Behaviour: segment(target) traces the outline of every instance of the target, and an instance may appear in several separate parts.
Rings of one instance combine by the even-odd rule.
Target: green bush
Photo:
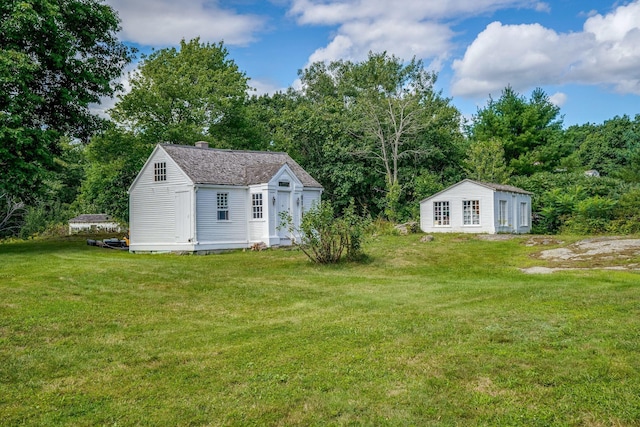
[[[611,221],[609,225],[609,232],[617,234],[631,234],[640,233],[640,188],[636,187],[621,196],[614,210],[614,220]]]
[[[616,205],[616,201],[611,199],[597,196],[579,201],[576,205],[573,215],[566,223],[566,231],[579,234],[599,234],[606,233],[609,229],[610,222],[614,217],[614,209]]]
[[[289,230],[295,243],[313,262],[321,264],[338,263],[344,254],[347,260],[355,261],[365,257],[362,247],[370,222],[368,218],[357,216],[353,203],[346,208],[341,217],[335,217],[333,205],[328,201],[322,201],[304,213],[299,229],[294,228],[291,216],[286,213],[281,219],[281,226]]]

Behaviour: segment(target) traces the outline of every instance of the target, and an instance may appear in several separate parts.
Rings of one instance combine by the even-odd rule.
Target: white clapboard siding
[[[247,192],[245,188],[222,187],[220,188],[199,188],[197,195],[197,236],[199,244],[206,244],[214,242],[219,243],[232,242],[230,243],[244,242],[248,243],[248,239],[246,227],[249,208],[247,205],[246,196]],[[228,193],[229,220],[218,220],[217,199],[217,193]]]
[[[207,252],[228,249],[249,247],[252,243],[263,242],[268,246],[290,244],[287,237],[278,235],[276,224],[278,211],[282,206],[274,204],[276,200],[286,201],[295,221],[299,221],[301,197],[304,193],[306,209],[321,196],[322,186],[285,153],[207,149],[206,144],[194,146],[183,146],[171,144],[163,144],[156,147],[129,189],[130,199],[130,252]],[[251,193],[263,193],[263,218],[253,219]],[[218,193],[226,193],[228,197],[228,220],[218,220]],[[166,180],[154,181],[154,163],[166,162]],[[286,200],[280,193],[290,195]],[[310,190],[306,191],[305,185],[310,185]]]
[[[508,191],[501,191],[494,189],[505,187],[491,184],[481,184],[469,180],[464,180],[420,202],[420,228],[425,232],[493,233],[526,233],[530,231],[530,194]],[[464,224],[463,206],[465,201],[475,201],[479,201],[480,209],[480,219],[479,224]],[[434,217],[434,203],[449,202],[449,217],[450,223],[446,225],[435,224]],[[500,217],[500,200],[506,201],[505,221],[501,224]],[[521,203],[526,203],[526,225],[520,222],[520,215]],[[519,191],[511,187],[514,191]]]
[[[190,182],[184,174],[162,150],[156,150],[142,170],[130,192],[130,236],[131,244],[158,242],[165,244],[175,242],[176,238],[175,234],[175,191],[190,191]],[[154,182],[154,165],[158,162],[165,162],[167,167],[167,181]]]

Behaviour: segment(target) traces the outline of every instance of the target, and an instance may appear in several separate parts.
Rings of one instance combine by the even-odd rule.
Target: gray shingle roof
[[[497,191],[500,191],[516,193],[527,194],[531,195],[532,193],[514,186],[500,184],[490,183],[478,181],[467,179],[466,181],[472,182],[483,186],[491,188]]]
[[[320,184],[286,153],[280,152],[246,151],[215,149],[173,144],[161,144],[161,146],[176,163],[189,177],[194,183],[199,184],[248,185],[263,183],[269,181],[284,164],[288,165],[305,187],[323,188]]]
[[[465,179],[444,189],[422,200],[421,199],[421,203],[427,200],[432,199],[447,191],[452,188],[457,186],[465,182],[470,182],[484,187],[489,188],[495,191],[501,191],[531,195],[534,193],[513,186],[500,184],[490,183],[472,180],[470,179]]]
[[[110,222],[114,221],[109,215],[105,214],[82,214],[78,216],[69,220],[69,222],[78,223],[91,223]]]

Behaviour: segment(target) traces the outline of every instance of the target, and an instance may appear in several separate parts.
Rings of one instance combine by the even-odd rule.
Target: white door
[[[175,193],[175,234],[176,242],[181,243],[188,242],[192,238],[191,233],[191,195],[190,191],[181,191]]]
[[[280,213],[285,212],[291,215],[290,208],[290,192],[285,192],[279,191],[277,197],[277,213],[276,220],[278,225],[280,225],[282,218]],[[279,238],[285,238],[289,236],[289,230],[285,227],[281,227],[278,232]]]

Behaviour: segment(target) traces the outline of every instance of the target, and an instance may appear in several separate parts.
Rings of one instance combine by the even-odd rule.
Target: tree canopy
[[[562,119],[560,115],[560,109],[550,101],[546,93],[540,88],[535,89],[528,100],[514,91],[511,87],[507,85],[498,100],[490,99],[486,107],[479,109],[468,129],[471,140],[480,141],[497,140],[503,144],[505,160],[515,175],[530,175],[536,171],[551,170],[557,165],[560,159],[569,153],[562,143],[561,135],[562,129]]]
[[[210,142],[211,146],[234,148],[257,148],[248,113],[247,96],[247,77],[228,56],[228,52],[222,42],[216,44],[202,43],[197,38],[190,41],[181,40],[180,49],[168,48],[159,50],[144,58],[131,76],[131,91],[121,96],[110,113],[112,124],[103,132],[96,134],[87,148],[88,167],[79,200],[85,210],[107,212],[123,220],[128,220],[128,188],[156,144],[161,143],[193,144],[201,140]]]
[[[182,143],[192,143],[199,140],[206,140],[215,145],[224,145],[235,123],[236,116],[241,110],[247,96],[247,77],[228,56],[228,52],[222,42],[215,44],[203,43],[197,38],[190,41],[181,40],[179,49],[172,47],[156,51],[142,60],[137,70],[130,75],[131,91],[122,96],[110,113],[114,122],[151,142]]]
[[[119,19],[113,9],[97,0],[5,0],[0,3],[0,105],[0,166],[3,171],[3,178],[0,182],[0,193],[26,200],[33,200],[39,192],[44,174],[53,167],[53,159],[60,150],[58,143],[61,136],[87,141],[102,121],[91,113],[89,104],[99,102],[101,96],[112,96],[118,87],[115,81],[131,58],[132,51],[117,39],[116,34],[119,29]]]
[[[301,154],[303,164],[318,174],[337,206],[345,207],[351,198],[374,213],[385,211],[388,217],[395,219],[411,215],[402,208],[415,202],[415,185],[417,176],[429,172],[443,173],[447,169],[460,169],[456,164],[461,157],[460,112],[434,88],[437,75],[424,69],[423,62],[414,59],[407,62],[386,53],[371,53],[364,62],[336,61],[328,64],[315,63],[300,73],[302,88],[294,95],[288,115],[289,124],[284,134],[292,149]]]

